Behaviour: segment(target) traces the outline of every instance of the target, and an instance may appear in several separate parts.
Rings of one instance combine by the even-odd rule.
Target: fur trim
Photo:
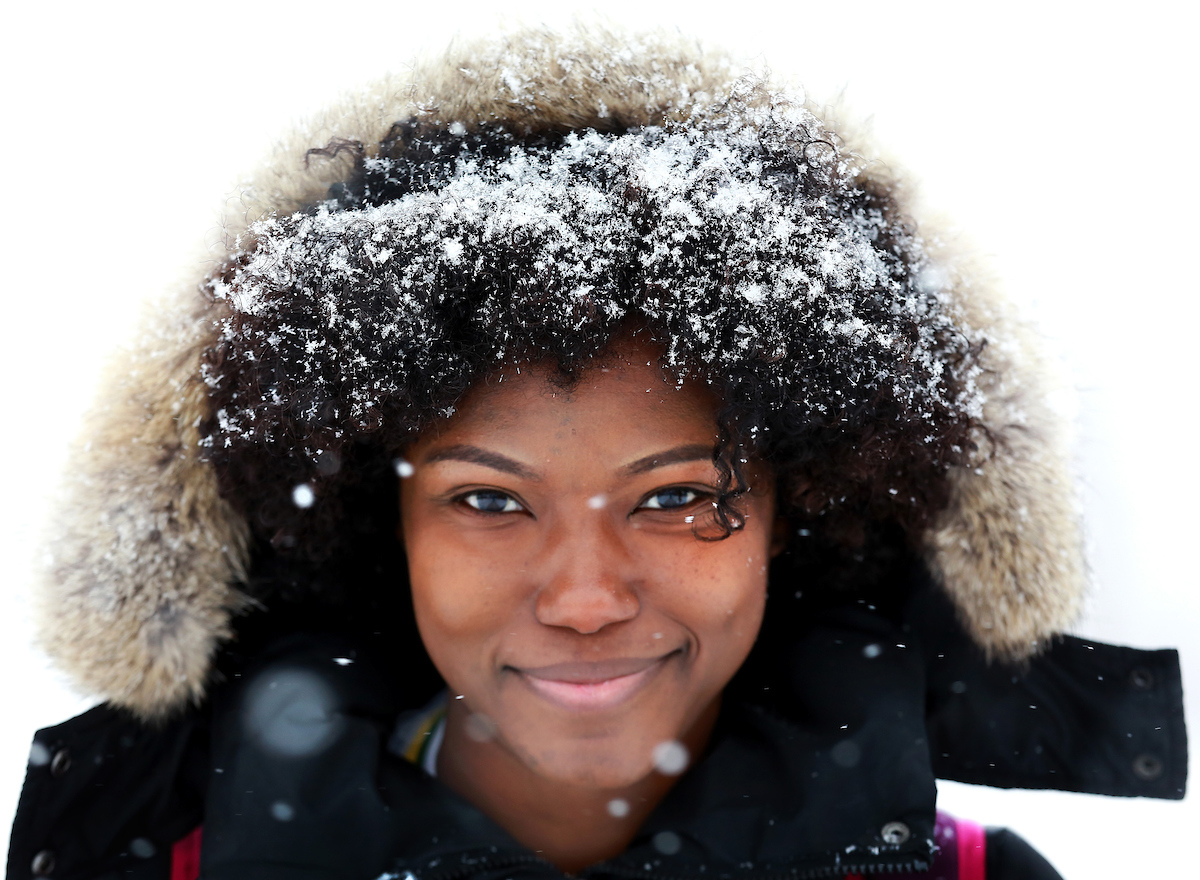
[[[50,559],[39,585],[36,609],[40,643],[81,689],[155,720],[203,696],[216,646],[230,635],[230,616],[248,601],[230,585],[244,579],[249,533],[244,523],[218,496],[215,475],[199,460],[198,425],[208,414],[207,390],[199,374],[199,354],[212,343],[213,317],[184,301],[161,311],[183,317],[176,324],[155,327],[141,339],[138,349],[115,361],[103,377],[101,399],[88,417],[70,458],[72,466],[57,505]]]
[[[1062,422],[1047,404],[1048,378],[1031,330],[1019,323],[997,290],[959,276],[952,286],[966,325],[983,329],[989,342],[981,356],[982,375],[976,380],[984,396],[983,422],[991,436],[980,438],[980,451],[974,468],[955,469],[951,502],[926,539],[926,561],[955,604],[965,628],[990,658],[1018,661],[1040,652],[1049,637],[1067,629],[1080,614],[1087,583],[1082,536]]]
[[[416,116],[432,123],[504,124],[518,130],[613,129],[658,123],[667,118],[683,118],[691,107],[708,102],[737,76],[729,56],[700,48],[681,37],[662,34],[628,35],[580,26],[567,33],[531,29],[494,41],[453,44],[444,55],[416,65],[410,75],[386,78],[327,112],[314,116],[283,143],[242,195],[243,214],[226,217],[229,230],[237,234],[253,221],[274,213],[284,215],[326,197],[328,188],[348,175],[354,162],[348,155],[308,162],[307,151],[342,139],[361,142],[371,155],[396,121]]]
[[[199,367],[201,354],[215,340],[217,317],[193,291],[161,312],[178,317],[145,336],[138,350],[115,363],[72,458],[72,471],[54,520],[53,557],[39,586],[40,641],[79,686],[147,719],[159,718],[203,696],[215,647],[231,634],[230,617],[248,603],[232,586],[244,577],[248,551],[248,527],[218,496],[214,476],[199,456],[197,425],[211,414]],[[672,37],[619,35],[580,28],[562,35],[534,29],[500,42],[455,46],[442,58],[416,66],[410,76],[389,78],[312,121],[282,145],[242,195],[239,212],[226,218],[230,250],[250,222],[273,213],[286,214],[325,197],[330,185],[346,176],[353,162],[347,155],[307,159],[307,152],[339,139],[361,142],[370,153],[396,121],[417,115],[429,120],[468,125],[495,122],[531,129],[621,128],[680,118],[724,91],[739,72],[728,58]],[[998,294],[955,276],[951,283],[962,320],[988,337],[981,384],[987,398],[983,416],[990,435],[975,467],[956,473],[952,504],[927,538],[928,562],[957,606],[968,630],[989,655],[1012,660],[1027,656],[1076,617],[1083,591],[1084,571],[1071,485],[1056,420],[1044,401],[1041,362]]]

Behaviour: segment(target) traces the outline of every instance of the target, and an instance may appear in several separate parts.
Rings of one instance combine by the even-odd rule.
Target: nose
[[[543,625],[568,628],[583,634],[595,633],[609,625],[636,617],[640,610],[638,579],[628,551],[611,525],[599,521],[604,517],[586,517],[584,521],[552,533],[545,549],[547,563],[542,572],[542,583],[535,600],[535,617]]]

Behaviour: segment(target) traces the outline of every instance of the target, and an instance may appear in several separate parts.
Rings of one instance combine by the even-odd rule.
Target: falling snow
[[[292,494],[292,499],[296,506],[300,508],[308,508],[312,506],[315,501],[315,494],[310,485],[302,484],[295,487]]]
[[[610,815],[617,818],[622,818],[628,815],[630,808],[627,800],[616,798],[609,801],[607,805],[607,809]]]
[[[655,834],[652,840],[652,844],[656,850],[664,855],[674,855],[678,853],[682,847],[682,841],[679,835],[670,831],[663,831]]]
[[[687,748],[680,741],[670,740],[655,745],[652,755],[655,768],[662,774],[672,776],[681,774],[687,768],[689,761],[689,754]]]

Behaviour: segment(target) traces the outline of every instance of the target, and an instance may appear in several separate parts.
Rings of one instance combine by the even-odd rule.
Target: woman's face
[[[472,389],[450,420],[405,451],[414,470],[401,486],[401,522],[416,617],[426,649],[452,691],[475,716],[476,727],[526,766],[549,779],[602,788],[628,786],[651,774],[660,744],[691,741],[688,734],[714,715],[722,690],[748,655],[761,625],[773,537],[774,501],[770,477],[762,466],[748,467],[752,491],[740,500],[746,526],[724,540],[706,541],[695,536],[712,513],[718,474],[712,463],[717,399],[699,383],[670,383],[657,366],[659,350],[633,342],[620,345],[602,365],[591,367],[569,392],[554,388],[539,369],[512,369],[500,381]]]

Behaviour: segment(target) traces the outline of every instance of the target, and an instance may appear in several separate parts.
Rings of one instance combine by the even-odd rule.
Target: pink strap
[[[957,842],[958,860],[958,880],[985,880],[986,866],[985,860],[986,848],[986,839],[984,827],[968,820],[954,819]]]
[[[198,880],[200,872],[200,861],[202,826],[198,826],[183,838],[174,843],[172,850],[172,856],[170,880]]]

